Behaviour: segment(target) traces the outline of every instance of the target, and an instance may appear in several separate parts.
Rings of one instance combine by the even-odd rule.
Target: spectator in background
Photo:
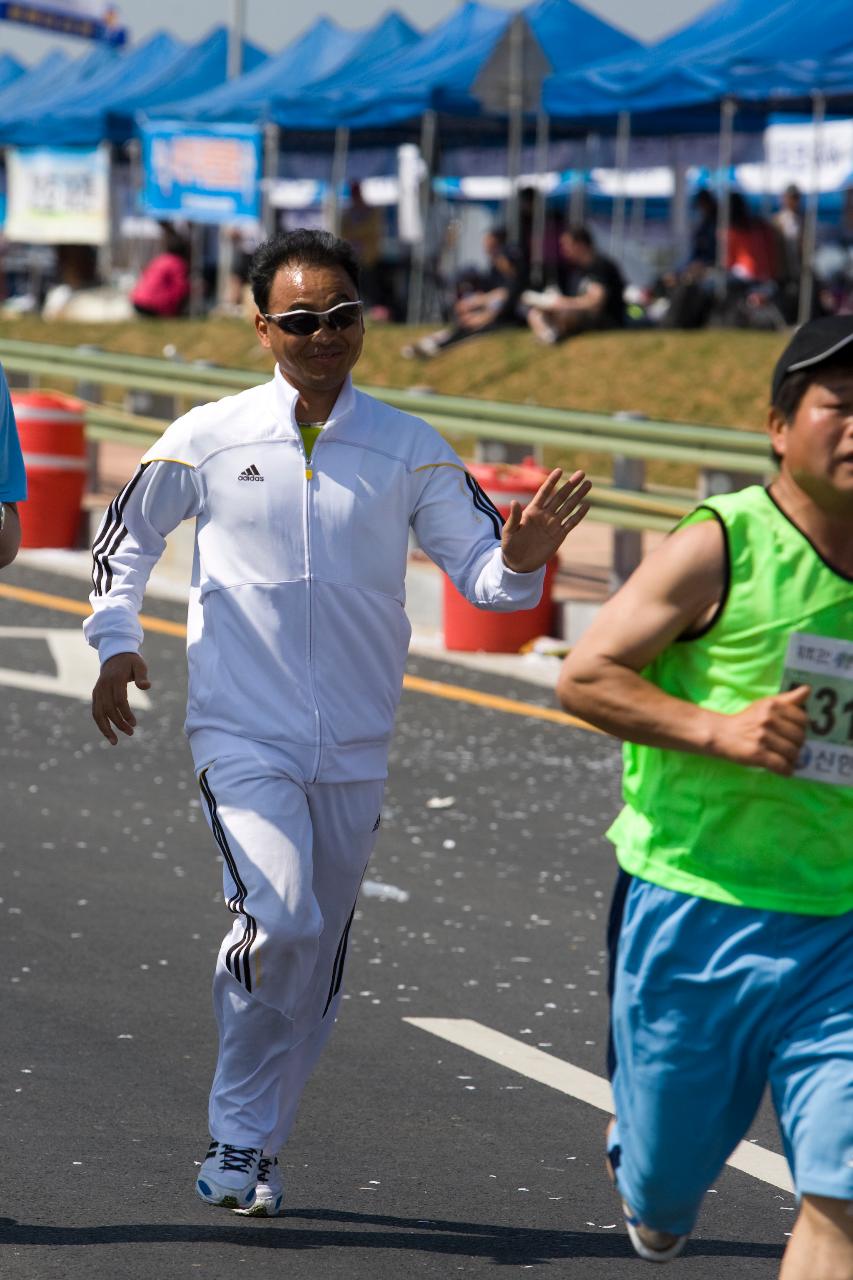
[[[726,249],[726,268],[735,279],[749,283],[766,283],[775,281],[778,277],[778,258],[773,228],[761,217],[752,213],[743,195],[737,191],[730,195],[729,212],[729,224]]]
[[[721,306],[717,312],[721,323],[735,327],[765,330],[782,330],[786,324],[779,281],[779,257],[777,236],[771,223],[751,211],[742,193],[735,192],[730,195],[729,226],[726,242],[726,267],[728,274],[726,292]]]
[[[660,308],[657,314],[651,313],[654,319],[662,320],[669,327],[684,329],[696,329],[704,326],[710,318],[714,300],[712,272],[716,265],[717,241],[718,203],[712,191],[702,188],[694,195],[692,203],[697,218],[693,228],[689,252],[686,259],[673,271],[662,276],[656,287],[658,301],[652,305]]]
[[[773,216],[773,225],[779,237],[781,251],[780,278],[793,280],[799,283],[800,274],[802,265],[804,218],[801,190],[792,183],[783,192],[780,211]]]
[[[42,309],[42,316],[46,319],[63,318],[66,309],[74,298],[98,286],[97,250],[94,246],[86,244],[64,244],[56,246],[56,281],[47,291]]]
[[[190,292],[189,247],[187,241],[167,222],[163,227],[163,247],[143,271],[131,295],[131,300],[138,315],[156,317],[175,317],[185,310]]]
[[[483,244],[488,261],[486,272],[468,274],[462,278],[461,293],[453,306],[453,324],[403,348],[401,354],[407,358],[430,358],[449,346],[465,339],[484,334],[519,322],[517,313],[519,300],[525,281],[523,261],[517,251],[508,245],[504,228],[494,228],[486,233]]]
[[[361,183],[353,180],[350,184],[350,202],[341,214],[341,237],[352,245],[361,264],[361,287],[362,297],[368,309],[375,307],[383,297],[379,279],[379,268],[385,235],[385,220],[381,209],[368,204],[364,197]]]
[[[624,296],[625,282],[618,265],[611,259],[598,251],[591,233],[584,226],[575,226],[562,234],[560,241],[561,254],[572,271],[570,293],[548,292],[541,293],[529,292],[522,295],[521,303],[528,306],[527,322],[537,339],[544,344],[553,344],[584,331],[623,328],[626,320]]]
[[[780,305],[787,323],[796,323],[799,307],[800,284],[803,262],[803,243],[804,221],[802,194],[797,185],[791,184],[783,192],[780,210],[773,216],[772,225],[777,237],[778,282],[780,291]]]
[[[697,216],[692,235],[689,258],[683,269],[712,268],[716,265],[717,245],[718,202],[713,193],[703,187],[694,194],[692,203]]]
[[[533,285],[537,287],[544,284],[552,285],[559,282],[561,265],[560,243],[561,219],[545,205],[540,259],[539,254],[540,247],[536,242],[536,222],[535,215],[538,193],[534,187],[524,187],[519,192],[520,249],[528,265],[528,274]],[[536,278],[533,272],[541,261],[540,279]]]
[[[7,566],[15,559],[20,543],[20,526],[17,503],[26,499],[26,478],[11,399],[4,374],[0,368],[0,568]]]

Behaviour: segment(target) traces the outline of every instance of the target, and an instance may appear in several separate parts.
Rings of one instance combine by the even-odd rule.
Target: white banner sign
[[[832,120],[815,127],[811,122],[771,124],[764,133],[765,160],[763,164],[740,164],[736,170],[736,181],[745,192],[759,194],[764,192],[779,194],[792,184],[804,192],[832,193],[850,186],[853,178],[853,120]]]
[[[10,149],[7,153],[8,196],[5,235],[9,241],[33,244],[106,244],[109,239],[109,147],[103,145],[96,148],[40,148]]]

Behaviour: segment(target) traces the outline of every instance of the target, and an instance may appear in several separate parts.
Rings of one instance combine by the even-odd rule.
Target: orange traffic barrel
[[[539,636],[552,634],[553,613],[552,588],[557,562],[556,556],[547,565],[542,595],[538,604],[532,609],[509,612],[498,612],[481,609],[469,603],[458,591],[450,579],[445,575],[444,584],[443,615],[445,647],[450,650],[477,652],[511,653],[520,651],[525,644]],[[525,507],[550,473],[530,459],[519,465],[466,463],[470,473],[486,492],[505,519],[509,516],[512,500],[517,500]]]
[[[80,401],[58,392],[12,391],[12,400],[27,474],[28,499],[19,506],[23,546],[30,548],[50,547],[71,548],[76,545],[88,468],[85,434],[85,409]]]

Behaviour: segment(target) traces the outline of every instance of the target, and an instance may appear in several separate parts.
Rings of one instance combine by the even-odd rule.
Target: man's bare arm
[[[599,282],[590,282],[584,292],[578,295],[564,295],[554,300],[553,304],[544,309],[547,314],[550,310],[558,314],[585,312],[596,313],[603,309],[606,298],[604,287]]]
[[[808,694],[808,687],[758,700],[735,715],[724,715],[669,695],[638,673],[674,641],[710,620],[725,590],[725,550],[723,532],[716,520],[711,520],[680,530],[645,559],[626,585],[608,603],[564,663],[556,689],[564,707],[615,736],[645,745],[709,755],[786,774],[792,771],[805,735],[807,717],[802,705]]]

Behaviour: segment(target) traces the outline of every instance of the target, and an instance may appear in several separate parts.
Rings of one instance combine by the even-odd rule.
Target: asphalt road
[[[629,1247],[602,1163],[603,1111],[420,1029],[405,1018],[469,1019],[602,1076],[606,1035],[605,920],[615,863],[603,833],[618,804],[619,755],[615,743],[583,730],[412,691],[403,694],[379,845],[352,933],[340,1023],[305,1097],[297,1127],[284,1156],[287,1215],[272,1221],[245,1220],[201,1204],[191,1187],[206,1146],[206,1094],[216,1052],[209,989],[213,959],[229,918],[221,899],[217,852],[204,823],[181,726],[185,693],[183,641],[151,633],[145,644],[154,687],[137,736],[113,749],[97,736],[85,699],[90,678],[73,613],[0,598],[0,945],[3,1033],[0,1042],[0,1277],[18,1280],[209,1277],[296,1275],[302,1280],[483,1276],[514,1270],[586,1280],[616,1280],[645,1271]],[[790,1193],[728,1167],[709,1196],[694,1239],[673,1273],[694,1280],[772,1278],[796,1213]],[[547,706],[546,690],[419,658],[409,669],[422,676]],[[1,581],[80,601],[84,584],[15,565]],[[764,1108],[749,1136],[766,1148],[781,1150],[771,1117]],[[180,620],[180,607],[153,600],[146,612]]]

